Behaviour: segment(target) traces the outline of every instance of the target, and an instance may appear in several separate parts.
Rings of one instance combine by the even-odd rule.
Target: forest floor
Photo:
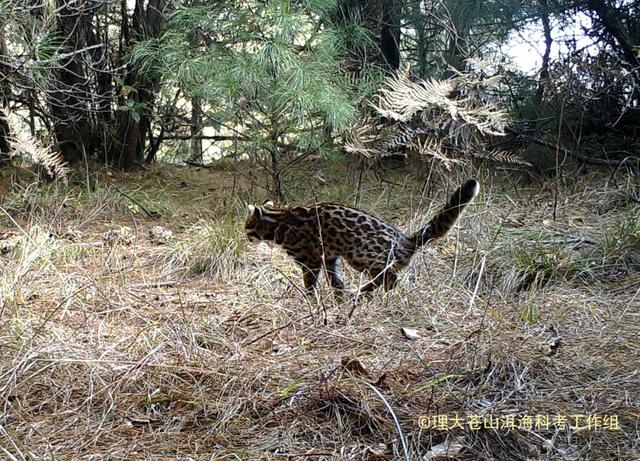
[[[631,178],[595,174],[562,184],[556,198],[553,185],[480,175],[482,193],[447,237],[423,250],[403,274],[396,290],[359,301],[350,319],[351,303],[340,304],[323,282],[314,299],[303,296],[300,272],[282,252],[265,245],[250,246],[242,232],[247,203],[263,202],[267,194],[230,170],[160,167],[140,173],[100,173],[98,178],[76,184],[39,184],[24,171],[4,179],[0,210],[0,460],[251,459],[355,459],[640,460],[640,210]],[[315,165],[321,172],[291,179],[289,192],[304,204],[317,198],[355,203],[405,228],[415,229],[432,215],[463,177],[434,180],[426,188],[416,175],[401,171],[387,174],[383,182],[365,174],[360,195],[354,195],[355,181],[325,165]],[[352,288],[361,283],[357,273],[346,271]]]

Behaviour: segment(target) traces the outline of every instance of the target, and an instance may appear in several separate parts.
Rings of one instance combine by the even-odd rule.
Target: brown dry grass
[[[0,241],[7,248],[0,259],[0,459],[44,459],[432,459],[438,445],[448,440],[450,459],[639,459],[639,373],[640,277],[632,258],[636,242],[632,228],[607,244],[604,229],[619,229],[638,206],[621,200],[629,196],[629,185],[610,186],[597,179],[564,189],[556,223],[552,221],[552,194],[533,186],[503,191],[491,178],[484,178],[482,196],[447,239],[423,251],[403,276],[396,291],[361,302],[350,322],[325,286],[315,300],[301,295],[299,273],[280,251],[246,246],[242,235],[243,201],[262,195],[227,172],[159,169],[140,175],[115,176],[94,187],[16,185],[1,206]],[[441,182],[432,186],[436,196],[420,199],[421,184],[401,173],[386,185],[367,180],[360,204],[402,225],[414,226],[445,196]],[[620,430],[560,428],[556,427],[421,429],[418,422],[422,415],[466,416],[559,415],[619,416]],[[354,200],[347,180],[306,195]],[[149,229],[159,224],[173,230],[173,240],[160,244],[149,238]],[[150,219],[108,181],[162,217]],[[412,341],[402,336],[401,327],[415,328],[421,338]],[[575,244],[576,235],[597,243]],[[348,273],[351,285],[358,283],[357,275]]]

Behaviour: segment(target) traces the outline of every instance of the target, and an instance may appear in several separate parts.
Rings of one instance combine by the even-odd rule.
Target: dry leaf
[[[457,456],[464,447],[462,443],[465,439],[462,437],[458,437],[452,440],[447,440],[444,442],[434,446],[429,450],[423,458],[423,461],[438,459],[442,459],[451,458]]]
[[[383,443],[380,443],[375,445],[369,446],[366,447],[366,450],[373,455],[377,457],[380,456],[387,454],[387,449],[388,451],[387,445]]]
[[[149,231],[150,239],[153,243],[160,244],[166,243],[174,237],[172,231],[162,226],[156,225]]]
[[[540,348],[542,352],[543,353],[548,356],[554,355],[557,351],[561,344],[561,342],[560,337],[554,337],[544,343]]]
[[[404,327],[400,329],[402,333],[407,339],[412,340],[416,340],[420,338],[422,338],[421,337],[416,329],[404,328]]]
[[[342,366],[353,373],[368,376],[370,376],[370,372],[365,368],[359,360],[347,357],[343,357],[341,361]]]

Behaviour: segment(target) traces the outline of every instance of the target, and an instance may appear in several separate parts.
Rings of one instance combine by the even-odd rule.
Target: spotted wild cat
[[[444,236],[453,226],[465,207],[479,193],[479,183],[474,179],[469,179],[453,193],[445,207],[435,215],[425,227],[412,235],[406,235],[398,228],[371,214],[356,208],[340,204],[324,203],[286,208],[275,207],[270,201],[261,206],[250,205],[245,227],[248,238],[253,242],[270,241],[282,247],[302,268],[305,288],[312,291],[321,272],[324,267],[332,287],[342,291],[345,287],[340,275],[340,258],[344,259],[355,269],[369,274],[372,278],[361,288],[362,292],[372,291],[381,285],[388,291],[395,286],[398,273],[406,267],[417,250],[430,241]]]

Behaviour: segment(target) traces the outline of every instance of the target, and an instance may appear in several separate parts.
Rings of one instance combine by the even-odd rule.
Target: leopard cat
[[[429,222],[424,228],[411,235],[405,234],[397,227],[365,211],[349,206],[333,203],[320,203],[308,206],[298,206],[286,208],[276,207],[270,200],[261,206],[249,205],[245,231],[251,242],[269,241],[281,247],[302,267],[304,284],[306,291],[312,291],[322,270],[325,269],[330,285],[337,290],[345,290],[345,285],[340,275],[340,258],[345,259],[355,270],[371,275],[371,280],[361,287],[360,292],[369,292],[382,285],[386,291],[395,287],[399,271],[406,267],[417,250],[432,240],[442,237],[452,228],[465,207],[479,193],[479,183],[474,179],[469,179],[453,193],[448,202]]]

